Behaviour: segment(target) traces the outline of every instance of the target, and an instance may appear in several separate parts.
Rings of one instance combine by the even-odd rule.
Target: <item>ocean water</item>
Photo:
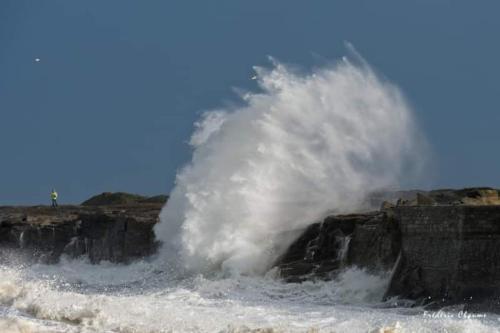
[[[83,260],[64,260],[58,265],[33,265],[20,268],[2,264],[0,271],[0,333],[35,332],[125,332],[129,333],[178,332],[499,332],[500,317],[492,314],[482,314],[477,318],[467,318],[457,310],[430,314],[421,309],[395,305],[395,300],[380,302],[388,281],[388,274],[374,276],[356,268],[349,268],[333,281],[309,281],[298,284],[281,282],[272,270],[263,276],[227,276],[223,274],[202,275],[198,274],[181,276],[172,271],[159,271],[155,263],[141,262],[126,266],[111,264],[91,265]]]
[[[472,319],[455,309],[432,314],[398,300],[381,301],[391,273],[372,275],[356,267],[348,267],[333,280],[283,283],[271,265],[298,234],[290,231],[299,230],[329,214],[355,212],[366,208],[366,196],[373,191],[419,185],[427,157],[427,144],[410,107],[398,87],[379,75],[351,48],[351,57],[305,73],[273,60],[272,69],[256,68],[257,92],[241,92],[242,104],[205,112],[197,123],[190,142],[193,150],[192,160],[177,174],[176,185],[155,229],[156,236],[164,244],[156,256],[127,266],[105,263],[93,266],[83,259],[73,260],[63,259],[56,265],[26,264],[21,259],[0,263],[0,333],[67,332],[112,332],[135,333],[180,332],[499,332],[499,316],[486,313]]]

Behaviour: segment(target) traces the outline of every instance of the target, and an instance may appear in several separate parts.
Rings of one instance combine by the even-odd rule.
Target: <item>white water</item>
[[[498,332],[498,317],[488,314],[486,318],[472,319],[459,318],[457,312],[449,312],[446,318],[427,318],[421,309],[399,308],[387,308],[391,303],[383,304],[380,300],[387,284],[387,276],[371,276],[358,269],[349,269],[333,282],[307,282],[300,284],[285,284],[274,278],[271,273],[262,277],[232,277],[196,275],[178,280],[167,272],[158,272],[155,263],[137,263],[127,267],[107,264],[96,267],[81,261],[64,261],[54,266],[39,265],[15,269],[4,267],[0,268],[0,333],[37,332],[132,332],[137,333],[170,332],[248,332],[259,328],[263,332],[483,332]]]
[[[285,284],[275,277],[276,271],[267,271],[269,265],[290,241],[281,232],[303,227],[330,212],[347,212],[363,208],[365,195],[371,191],[401,185],[401,179],[418,173],[425,154],[410,110],[396,87],[378,78],[366,64],[355,65],[345,60],[334,66],[317,70],[308,75],[295,74],[279,63],[271,70],[257,69],[262,92],[245,95],[246,106],[206,113],[197,125],[197,129],[191,140],[194,150],[192,162],[180,172],[168,206],[161,213],[161,222],[156,231],[164,246],[158,258],[123,266],[110,264],[91,265],[83,260],[63,261],[56,265],[23,265],[16,261],[0,263],[0,333],[39,332],[122,332],[130,333],[179,332],[498,332],[498,316],[487,314],[485,318],[462,319],[456,311],[432,319],[417,308],[394,307],[393,301],[381,303],[390,273],[375,276],[353,267],[346,269],[336,280]]]
[[[168,245],[164,247],[164,256],[169,257],[174,253],[180,253],[184,262],[197,271],[220,266],[227,270],[245,273],[263,273],[286,246],[291,239],[276,241],[281,232],[302,228],[332,212],[344,213],[362,209],[367,194],[377,190],[399,187],[404,180],[414,180],[426,160],[425,143],[416,126],[411,111],[397,87],[379,78],[361,58],[357,57],[358,66],[345,59],[330,67],[319,69],[307,75],[297,74],[276,61],[272,69],[256,68],[260,92],[243,94],[244,106],[207,112],[197,124],[191,143],[194,149],[192,160],[179,174],[168,205],[161,213],[161,222],[156,229],[157,236]]]

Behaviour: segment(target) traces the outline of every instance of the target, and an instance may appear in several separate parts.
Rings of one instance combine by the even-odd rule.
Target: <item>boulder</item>
[[[416,205],[421,206],[432,206],[436,205],[436,201],[431,197],[427,195],[421,193],[417,193],[416,200]]]
[[[394,208],[395,206],[396,205],[388,201],[383,201],[381,205],[380,210],[382,211]]]

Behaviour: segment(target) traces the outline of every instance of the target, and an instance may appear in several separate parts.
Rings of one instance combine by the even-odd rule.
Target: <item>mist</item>
[[[226,271],[247,274],[260,274],[266,271],[294,238],[282,236],[288,231],[301,229],[331,213],[346,213],[367,209],[366,196],[372,192],[387,189],[397,189],[404,185],[417,183],[426,163],[426,144],[414,118],[413,113],[398,87],[377,75],[363,59],[354,54],[354,59],[344,58],[334,64],[305,73],[299,73],[274,59],[271,68],[255,67],[259,91],[242,93],[243,105],[205,112],[195,124],[195,130],[190,140],[193,150],[192,161],[177,174],[175,187],[167,205],[160,214],[161,221],[155,230],[158,239],[163,242],[162,256],[178,256],[187,269],[200,270],[220,268]]]

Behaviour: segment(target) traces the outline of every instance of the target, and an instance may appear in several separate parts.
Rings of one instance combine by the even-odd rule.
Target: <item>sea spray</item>
[[[330,213],[346,213],[361,209],[368,193],[387,188],[398,188],[404,179],[412,179],[420,171],[425,159],[425,148],[409,107],[397,87],[377,76],[364,61],[352,61],[344,58],[337,63],[305,75],[295,73],[286,66],[275,61],[272,69],[256,68],[256,76],[261,92],[243,94],[244,106],[206,112],[198,122],[190,142],[193,148],[192,161],[179,172],[168,204],[160,214],[161,222],[155,229],[157,237],[163,244],[162,257],[179,257],[187,267],[197,271],[220,266],[227,270],[242,273],[263,273],[292,240],[278,237],[287,231],[300,229]]]
[[[117,289],[107,284],[111,275],[125,275],[127,266],[109,264],[103,265],[94,265],[78,260],[55,265],[37,265],[24,268],[0,266],[0,285],[8,287],[0,289],[0,332],[15,333],[150,332],[233,332],[263,331],[270,332],[379,332],[399,325],[402,332],[498,332],[498,315],[490,314],[482,317],[467,319],[460,318],[458,313],[444,318],[435,318],[418,308],[387,308],[390,304],[380,303],[381,296],[388,281],[386,276],[373,276],[358,268],[348,268],[330,281],[306,281],[302,283],[285,283],[268,275],[262,276],[236,276],[216,278],[198,274],[179,281],[157,281],[150,275],[146,284],[140,286],[128,283]],[[78,275],[83,283],[72,282]],[[52,277],[54,273],[58,273],[56,281]]]

